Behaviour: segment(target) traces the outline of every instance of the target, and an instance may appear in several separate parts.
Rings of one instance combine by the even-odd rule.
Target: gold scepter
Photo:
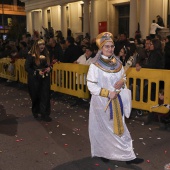
[[[124,71],[121,77],[121,80],[124,76],[124,75],[126,72],[132,65],[134,58],[134,56],[130,56],[125,66],[124,67]],[[112,99],[109,99],[109,100],[106,106],[104,111],[106,112],[107,109]],[[115,90],[117,94],[119,94],[121,90],[117,89]]]

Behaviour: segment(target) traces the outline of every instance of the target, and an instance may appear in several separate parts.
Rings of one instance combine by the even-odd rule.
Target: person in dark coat
[[[165,67],[163,68],[170,70],[170,35],[166,37],[166,42],[164,50],[164,55],[165,63]]]
[[[164,27],[165,26],[163,20],[163,18],[159,15],[157,15],[157,24],[160,26]]]
[[[120,37],[118,41],[117,40],[115,44],[115,48],[114,52],[116,56],[119,54],[120,50],[124,47],[128,48],[130,44],[130,43],[127,38],[127,35],[125,33],[121,33],[123,34],[120,34]]]
[[[161,43],[159,39],[152,39],[150,43],[150,54],[148,58],[148,60],[146,64],[142,66],[143,68],[158,69],[163,69],[164,67],[164,60],[162,52],[162,47]],[[144,93],[143,100],[145,102],[147,101],[148,91],[148,83],[149,82],[145,81]],[[155,95],[156,90],[156,86],[157,85],[153,84],[151,86],[151,100],[154,101],[155,99],[156,93]],[[135,70],[140,71],[141,67],[141,66],[138,65],[139,66],[135,68],[137,69]]]
[[[63,51],[60,45],[61,44],[56,43],[56,40],[54,38],[50,38],[49,42],[48,51],[49,49],[50,59],[50,63],[55,62],[53,63],[61,61],[63,57]]]
[[[28,88],[29,94],[31,98],[32,104],[32,113],[35,119],[38,119],[40,113],[42,121],[43,120],[49,122],[52,120],[50,116],[49,118],[50,112],[50,70],[52,69],[50,66],[49,52],[45,46],[45,41],[41,39],[40,40],[36,40],[29,53],[26,59],[25,66],[25,70],[27,71],[28,75]]]
[[[83,52],[80,46],[74,44],[74,38],[72,37],[67,37],[66,41],[66,45],[67,47],[65,51],[63,59],[62,58],[61,62],[68,63],[72,63],[78,59],[83,53]]]
[[[144,68],[159,69],[163,69],[164,67],[164,60],[162,52],[162,48],[161,41],[157,39],[153,39],[152,41],[151,39],[150,50],[150,55],[148,59],[148,63],[145,65],[143,65]]]

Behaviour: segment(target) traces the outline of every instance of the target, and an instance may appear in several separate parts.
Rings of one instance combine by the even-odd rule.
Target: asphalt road
[[[49,123],[34,120],[31,114],[31,102],[27,91],[27,87],[17,83],[7,83],[4,79],[0,79],[0,170],[164,170],[164,165],[170,162],[170,132],[167,130],[161,130],[154,117],[154,121],[148,125],[146,125],[142,122],[146,119],[143,117],[137,117],[133,111],[131,118],[126,120],[130,132],[133,140],[134,150],[137,155],[145,159],[144,163],[137,165],[128,165],[124,162],[115,161],[111,161],[108,163],[104,163],[98,158],[91,158],[90,149],[90,144],[88,134],[88,116],[89,102],[81,102],[75,106],[71,106],[75,100],[73,97],[66,95],[57,93],[53,93],[51,102],[52,106],[52,111],[51,116],[54,120]]]

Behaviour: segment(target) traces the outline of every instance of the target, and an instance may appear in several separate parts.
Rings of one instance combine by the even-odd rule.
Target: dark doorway
[[[129,20],[130,10],[130,6],[131,5],[128,4],[124,5],[118,6],[118,11],[119,15],[118,20],[119,25],[118,29],[119,33],[126,33],[128,37],[129,35]]]

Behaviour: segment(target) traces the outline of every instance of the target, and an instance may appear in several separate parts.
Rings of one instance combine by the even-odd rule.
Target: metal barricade
[[[25,70],[25,59],[21,59],[17,60],[17,67],[19,72],[18,76],[19,74],[19,82],[26,84],[27,84],[27,72]]]
[[[11,58],[7,58],[9,57],[0,59],[0,77],[3,78],[13,81],[17,81],[18,80],[18,76],[16,67],[16,63],[11,63]]]
[[[146,69],[142,68],[138,73],[136,70],[136,68],[130,68],[127,72],[127,85],[132,91],[132,107],[137,109],[146,110],[150,112],[157,112],[165,114],[168,112],[168,109],[164,107],[155,107],[153,106],[158,106],[158,94],[160,89],[164,89],[164,103],[166,104],[170,104],[170,81],[169,77],[170,73],[170,70],[152,69]]]
[[[158,93],[161,88],[165,89],[164,90],[164,104],[170,104],[170,81],[169,77],[170,73],[170,70],[150,69],[146,69],[142,68],[138,73],[135,68],[129,68],[127,72],[127,84],[128,88],[132,90],[132,108],[144,110],[151,112],[156,112],[164,114],[168,113],[168,109],[164,107],[152,107],[158,105]],[[53,65],[53,69],[51,75],[51,90],[78,97],[86,99],[90,98],[90,94],[87,88],[86,79],[87,74],[89,66],[85,65],[69,63],[57,63]],[[7,69],[10,63],[11,59],[9,58],[4,58],[0,60],[0,77],[15,81],[20,80],[18,81],[22,83],[27,84],[27,73],[24,67],[25,63],[25,59],[18,59],[14,64],[14,75],[10,74]]]
[[[52,74],[51,85],[51,89],[55,91],[67,94],[81,98],[88,99],[90,96],[90,94],[87,88],[86,81],[86,77],[88,70],[89,66],[85,65],[68,63],[59,63],[55,64],[54,63]]]

